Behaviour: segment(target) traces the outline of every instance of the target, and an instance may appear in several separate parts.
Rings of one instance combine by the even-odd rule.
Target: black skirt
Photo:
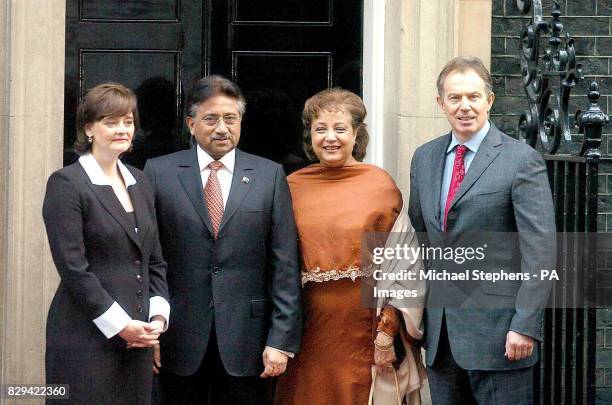
[[[47,346],[46,359],[46,374],[47,384],[68,384],[69,399],[47,400],[46,404],[94,404],[149,405],[151,401],[153,353],[151,348],[143,349],[125,349],[125,343],[119,336],[110,339],[104,348],[83,345],[75,346],[68,345],[54,346]]]

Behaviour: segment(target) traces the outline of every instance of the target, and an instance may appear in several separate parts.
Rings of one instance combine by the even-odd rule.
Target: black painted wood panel
[[[182,129],[182,104],[185,82],[200,77],[206,69],[202,54],[203,38],[206,33],[202,18],[204,5],[199,0],[111,0],[102,2],[90,0],[68,0],[66,6],[66,49],[64,163],[68,164],[76,158],[71,148],[75,138],[75,111],[79,100],[88,89],[107,81],[121,82],[137,93],[142,126],[136,133],[134,151],[124,159],[141,167],[148,157],[172,152],[188,145],[188,138]]]
[[[180,66],[180,54],[176,51],[143,51],[139,52],[133,51],[101,50],[82,50],[80,57],[81,66],[79,79],[82,83],[81,90],[87,89],[105,81],[117,81],[135,90],[139,89],[143,77],[150,78],[159,78],[163,80],[167,80],[176,88]],[[105,68],[100,69],[101,65]]]
[[[247,99],[247,112],[243,125],[244,136],[239,147],[283,163],[288,172],[307,164],[302,148],[301,111],[307,98],[328,87],[339,86],[362,95],[363,2],[351,0],[318,0],[309,2],[289,0],[264,0],[256,2],[245,0],[217,1],[212,2],[210,18],[212,38],[210,67],[212,73],[221,73],[229,76],[241,86]],[[275,123],[273,117],[282,117]]]
[[[67,0],[66,21],[65,140],[65,165],[76,158],[71,151],[75,136],[75,111],[79,100],[86,90],[104,81],[118,81],[133,89],[138,97],[142,127],[137,133],[134,153],[124,159],[142,167],[146,158],[186,147],[189,140],[183,125],[182,99],[192,82],[206,74],[217,73],[235,80],[243,90],[248,102],[240,148],[284,163],[288,172],[307,164],[302,149],[301,111],[305,100],[322,89],[333,86],[340,86],[361,94],[363,1],[349,0],[169,0]]]
[[[177,22],[181,19],[179,15],[180,7],[179,0],[170,1],[165,0],[80,0],[80,21],[103,21],[105,20],[116,21],[120,20],[137,22],[146,20],[157,21],[168,21]]]
[[[255,1],[234,0],[233,7],[232,23],[284,24],[332,24],[333,16],[333,0],[312,0],[308,1],[298,0],[261,0]]]

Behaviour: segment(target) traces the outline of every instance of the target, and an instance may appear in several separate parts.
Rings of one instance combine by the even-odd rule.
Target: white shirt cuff
[[[150,297],[149,304],[149,314],[148,318],[150,322],[154,316],[158,315],[162,316],[165,320],[164,333],[168,329],[169,321],[170,309],[170,305],[167,300],[160,296]]]
[[[92,321],[107,338],[111,338],[125,328],[132,319],[118,303],[114,302],[107,311]]]
[[[275,348],[270,346],[265,346],[268,348],[273,349],[288,356],[289,358],[293,358],[295,357],[295,353],[289,352]]]

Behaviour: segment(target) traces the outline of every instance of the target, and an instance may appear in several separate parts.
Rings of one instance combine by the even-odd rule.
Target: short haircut
[[[318,159],[314,152],[311,135],[311,127],[312,123],[322,111],[333,111],[342,110],[350,113],[353,130],[356,132],[356,138],[352,153],[353,157],[360,162],[365,158],[369,137],[365,120],[367,113],[365,106],[361,98],[357,95],[347,90],[339,88],[331,88],[317,93],[306,101],[302,115],[303,129],[303,140],[304,150],[306,154],[311,161],[317,161]]]
[[[493,93],[493,87],[491,75],[483,63],[479,58],[472,56],[458,56],[449,61],[443,68],[438,77],[437,82],[437,92],[440,97],[444,97],[444,85],[445,81],[450,74],[454,72],[458,72],[463,73],[471,69],[482,79],[485,85],[485,91],[488,99]]]
[[[246,112],[246,101],[239,87],[235,83],[221,75],[210,75],[198,80],[190,90],[186,98],[185,110],[187,116],[195,117],[198,105],[206,100],[215,96],[222,95],[236,99],[238,105],[238,109],[241,116]]]
[[[137,105],[137,99],[134,93],[122,84],[111,82],[107,82],[96,86],[88,91],[81,101],[77,109],[76,120],[76,140],[74,144],[75,151],[79,154],[84,154],[91,151],[92,145],[89,140],[85,131],[85,127],[89,124],[97,122],[107,117],[119,117],[132,112],[135,128],[138,128],[139,121]]]

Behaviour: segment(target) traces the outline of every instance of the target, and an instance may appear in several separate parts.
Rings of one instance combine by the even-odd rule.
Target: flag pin
[[[246,184],[248,184],[250,180],[248,177],[242,177],[242,180],[241,181]]]

